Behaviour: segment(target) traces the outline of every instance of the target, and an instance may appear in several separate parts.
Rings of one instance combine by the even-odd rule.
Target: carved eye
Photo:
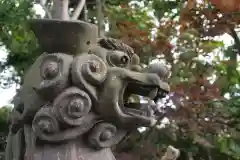
[[[127,64],[129,59],[127,56],[122,56],[120,60],[122,64]]]
[[[127,67],[128,66],[130,62],[130,58],[129,57],[126,53],[118,51],[112,51],[114,52],[109,52],[107,57],[108,57],[107,59],[109,64],[113,66],[123,67]]]

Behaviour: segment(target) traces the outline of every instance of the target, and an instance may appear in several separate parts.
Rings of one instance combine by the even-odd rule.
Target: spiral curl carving
[[[55,54],[48,54],[44,56],[42,62],[40,66],[40,75],[42,79],[41,83],[40,84],[37,88],[35,88],[39,94],[47,100],[51,100],[56,97],[56,95],[64,89],[69,85],[69,72],[71,64],[74,58],[70,55],[65,54],[61,53],[57,53]]]
[[[71,128],[72,127],[65,129],[60,128],[59,122],[57,118],[54,113],[53,107],[51,106],[46,106],[48,107],[44,107],[40,110],[36,114],[32,124],[32,127],[36,137],[41,140],[43,141],[52,142],[63,142],[68,140],[75,139],[85,133],[89,131],[95,124],[99,122],[98,117],[98,116],[92,113],[90,113],[83,117],[82,122],[81,124],[75,127]]]
[[[117,127],[112,124],[103,122],[96,124],[92,130],[91,131],[89,135],[88,140],[90,144],[91,145],[96,148],[100,148],[98,149],[104,148],[108,148],[112,146],[117,144],[118,143],[123,139],[126,134],[126,131],[122,130],[118,130]]]
[[[47,105],[48,106],[43,106],[36,114],[33,121],[32,126],[33,130],[38,137],[40,137],[40,139],[48,139],[44,136],[48,134],[53,134],[58,132],[60,131],[60,127],[58,121],[54,115],[53,112],[52,107]]]
[[[82,124],[83,116],[87,115],[91,109],[92,103],[92,102],[90,98],[87,93],[76,87],[71,87],[69,88],[68,88],[64,91],[54,100],[53,105],[56,114],[60,121],[66,124],[74,126],[77,126]]]
[[[92,54],[84,54],[77,57],[73,60],[71,74],[72,72],[72,80],[75,85],[81,88],[84,87],[96,100],[97,98],[97,92],[95,87],[103,82],[106,77],[107,73],[107,66],[103,60],[97,56]]]

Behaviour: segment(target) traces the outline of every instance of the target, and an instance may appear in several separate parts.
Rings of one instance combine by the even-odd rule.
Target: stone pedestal
[[[30,26],[37,38],[41,49],[45,52],[50,53],[63,53],[76,55],[84,52],[88,52],[89,49],[91,45],[95,45],[98,37],[96,25],[88,23],[81,21],[64,21],[60,20],[40,19],[35,19],[30,21]]]
[[[115,160],[114,156],[113,156],[112,152],[109,148],[105,148],[100,150],[96,150],[92,148],[90,148],[83,143],[84,142],[76,141],[72,141],[68,142],[65,144],[58,145],[56,144],[45,144],[41,146],[38,146],[34,155],[34,160]]]

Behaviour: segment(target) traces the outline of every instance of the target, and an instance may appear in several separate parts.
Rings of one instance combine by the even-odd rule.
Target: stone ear
[[[137,54],[133,54],[132,59],[132,65],[139,65],[140,63],[140,58]]]
[[[131,70],[134,71],[139,72],[143,69],[142,68],[140,65],[140,58],[137,54],[133,54],[133,56],[131,58]]]

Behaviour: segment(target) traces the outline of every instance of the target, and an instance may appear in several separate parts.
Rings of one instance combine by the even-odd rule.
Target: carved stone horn
[[[89,48],[91,45],[96,43],[97,35],[97,26],[93,24],[88,23],[81,21],[64,21],[60,20],[44,19],[32,19],[34,20],[30,20],[29,24],[31,29],[34,33],[36,37],[38,40],[40,47],[44,52],[51,53],[65,53],[74,55],[79,54],[85,52],[87,52]]]

